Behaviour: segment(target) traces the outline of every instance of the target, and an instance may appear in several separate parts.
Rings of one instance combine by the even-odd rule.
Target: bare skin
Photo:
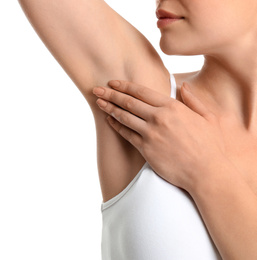
[[[167,95],[170,93],[169,72],[165,67],[159,55],[148,40],[135,28],[102,0],[18,0],[26,15],[36,32],[49,50],[73,81],[87,101],[92,111],[95,121],[97,144],[97,155],[98,173],[103,201],[109,200],[124,189],[144,164],[145,160],[135,148],[113,130],[107,122],[105,113],[99,109],[95,102],[97,98],[92,93],[92,89],[99,85],[107,86],[108,81],[117,77],[127,80],[138,82]],[[112,162],[115,157],[115,163]]]
[[[105,114],[95,105],[96,97],[91,93],[94,86],[106,84],[111,79],[120,78],[138,83],[156,90],[166,95],[170,94],[169,74],[157,53],[147,40],[137,30],[105,4],[104,1],[96,0],[92,1],[76,0],[77,4],[68,0],[62,1],[56,0],[53,6],[50,1],[19,0],[30,21],[39,35],[51,52],[75,83],[90,105],[95,118],[97,137],[97,145],[99,177],[104,201],[109,200],[123,190],[133,178],[144,164],[145,160],[135,148],[116,134],[105,121]],[[182,0],[178,1],[160,0],[157,4],[157,8],[161,8],[179,15],[183,15],[186,19],[180,26],[161,29],[162,35],[160,45],[163,51],[168,54],[192,55],[205,53],[206,62],[203,70],[194,76],[187,74],[175,75],[179,89],[182,80],[189,81],[197,92],[205,101],[209,108],[215,110],[224,122],[224,129],[228,128],[227,133],[233,128],[233,133],[238,133],[237,137],[241,134],[240,140],[256,140],[256,114],[254,113],[256,105],[255,77],[257,49],[255,42],[250,40],[255,37],[256,5],[255,0],[239,1],[200,1]],[[91,10],[101,10],[111,23],[104,23],[95,19],[93,24],[91,17],[97,15]],[[236,150],[234,140],[230,138],[231,151],[241,151],[241,147]],[[118,158],[116,165],[112,163],[112,157]],[[214,15],[219,19],[206,19]],[[105,38],[106,45],[102,44],[102,38]],[[124,48],[118,48],[114,43],[117,43]],[[111,24],[117,24],[117,31]],[[106,66],[112,60],[112,67]],[[245,150],[250,151],[249,146],[245,146]],[[88,27],[86,18],[92,26]],[[106,37],[109,33],[113,37]],[[204,37],[205,41],[198,41]],[[120,31],[125,32],[121,36]],[[68,36],[72,33],[73,37]]]
[[[191,55],[204,54],[205,58],[205,62],[203,67],[199,72],[188,74],[176,74],[175,76],[177,83],[177,99],[182,101],[180,93],[180,87],[183,81],[189,82],[193,93],[201,99],[203,103],[219,117],[220,122],[223,133],[227,151],[227,155],[244,177],[253,192],[257,195],[257,163],[256,159],[257,149],[257,80],[256,76],[257,66],[257,47],[255,43],[257,32],[257,21],[256,17],[257,9],[257,5],[256,1],[233,1],[229,0],[223,1],[197,1],[183,0],[175,2],[170,0],[164,1],[156,1],[157,6],[168,11],[174,11],[176,14],[185,16],[188,21],[178,27],[168,27],[161,30],[162,35],[161,42],[161,46],[163,51],[168,54]],[[205,39],[200,42],[199,39]]]
[[[162,36],[160,43],[161,48],[166,54],[177,55],[193,55],[204,54],[205,60],[204,65],[199,72],[176,74],[175,76],[177,83],[177,99],[182,101],[180,93],[180,87],[183,81],[189,82],[193,93],[200,98],[203,103],[218,117],[222,128],[227,150],[227,155],[242,174],[253,191],[257,194],[257,176],[256,172],[257,166],[256,158],[257,148],[257,79],[256,75],[257,67],[257,48],[255,41],[257,34],[257,2],[252,0],[242,1],[238,0],[234,1],[230,0],[222,1],[198,1],[183,0],[174,2],[169,0],[157,0],[156,3],[158,7],[185,17],[184,23],[180,23],[178,27],[168,27],[161,29]]]
[[[157,1],[159,7],[185,17],[185,19],[176,26],[169,26],[161,29],[162,36],[161,37],[160,46],[165,53],[171,55],[194,55],[203,54],[205,58],[204,66],[199,73],[190,78],[190,82],[199,94],[205,98],[208,103],[208,107],[213,108],[219,117],[228,116],[238,121],[245,130],[254,135],[257,133],[257,114],[255,113],[257,104],[257,93],[256,89],[257,83],[256,75],[257,67],[257,57],[256,59],[257,48],[255,42],[257,31],[257,3],[253,0],[242,1],[238,0],[234,1],[230,0],[222,1],[199,1],[182,0],[177,2],[166,0],[168,1]]]
[[[220,115],[220,123],[223,133],[224,140],[226,144],[226,155],[241,173],[244,178],[253,191],[257,195],[257,176],[256,172],[257,166],[256,156],[257,152],[257,137],[253,134],[246,130],[235,117],[234,115],[226,115],[225,113]],[[183,73],[174,75],[176,79],[177,85],[177,100],[183,102],[180,92],[182,83],[185,81],[190,83],[192,92],[204,102],[205,102],[208,107],[217,114],[218,108],[210,105],[212,101],[208,101],[202,92],[194,86],[195,78],[198,72],[194,72],[190,73]]]
[[[97,102],[100,108],[115,119],[110,125],[124,138],[137,148],[158,175],[170,183],[187,190],[194,200],[209,231],[211,236],[224,260],[256,259],[257,223],[257,197],[245,176],[235,165],[231,158],[226,142],[223,137],[223,131],[218,117],[191,91],[187,92],[183,86],[180,91],[184,104],[178,101],[157,93],[146,87],[138,84],[120,80],[118,86],[113,85],[112,81],[108,83],[113,89],[102,88],[103,94],[96,91],[101,88],[94,89],[94,93],[101,98]]]
[[[156,90],[168,96],[170,92],[169,74],[156,52],[143,36],[101,1],[97,0],[56,1],[44,0],[19,0],[34,27],[49,49],[73,80],[89,103],[95,118],[97,135],[99,177],[104,201],[109,200],[123,190],[133,178],[146,161],[135,148],[117,134],[106,122],[106,114],[99,109],[95,103],[96,99],[91,93],[94,86],[101,85],[105,86],[108,80],[115,79],[129,80]],[[257,188],[255,157],[257,144],[257,114],[255,113],[257,104],[256,78],[257,62],[257,48],[255,42],[257,31],[257,2],[253,0],[226,0],[222,1],[182,0],[178,1],[170,0],[161,0],[156,2],[158,7],[185,17],[185,20],[178,25],[161,29],[162,35],[160,45],[163,52],[169,55],[192,55],[205,54],[205,63],[200,73],[181,75],[175,74],[178,86],[178,100],[180,96],[180,85],[182,81],[189,81],[195,96],[199,97],[202,101],[220,120],[225,139],[226,148],[228,156],[252,189],[256,192]],[[103,16],[93,12],[95,10],[102,11]],[[100,18],[107,16],[103,23]],[[99,20],[91,18],[100,16]],[[113,157],[117,163],[113,164]],[[121,30],[124,34],[120,35]]]

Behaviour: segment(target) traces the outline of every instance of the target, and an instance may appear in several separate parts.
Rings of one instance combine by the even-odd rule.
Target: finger
[[[142,135],[145,133],[147,125],[146,121],[136,116],[125,110],[124,110],[109,102],[98,98],[97,103],[101,109],[113,117],[123,125],[124,125]]]
[[[151,89],[151,88],[146,87],[132,82],[121,80],[112,80],[108,82],[108,85],[115,89],[119,91],[130,95],[150,105],[157,107],[164,106],[165,103],[169,100],[170,100],[170,97],[169,97]]]
[[[127,127],[123,125],[113,118],[114,117],[109,116],[107,119],[111,126],[125,139],[129,142],[136,148],[141,152],[142,142],[142,136]]]
[[[95,87],[93,93],[105,100],[109,101],[122,108],[145,120],[149,120],[151,114],[154,107],[142,101],[124,93],[117,91],[117,90],[105,87],[97,87],[96,89]],[[103,90],[102,94],[98,93],[99,89]]]
[[[182,87],[182,98],[185,104],[194,111],[203,117],[207,118],[210,115],[211,111],[195,96],[194,96],[190,90],[189,84],[185,82],[183,82]]]

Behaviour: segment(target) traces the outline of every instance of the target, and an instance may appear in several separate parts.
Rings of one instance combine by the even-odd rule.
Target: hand
[[[185,89],[190,87],[184,82],[180,92],[184,103],[143,86],[129,82],[120,80],[118,81],[111,81],[107,84],[113,88],[102,87],[94,88],[93,93],[102,98],[96,101],[101,109],[112,116],[112,120],[108,120],[113,128],[124,138],[136,147],[155,172],[161,177],[172,184],[187,190],[200,178],[203,178],[207,172],[207,166],[215,160],[225,156],[225,147],[219,122],[216,116],[196,97],[191,92]],[[102,95],[98,92],[102,88]]]

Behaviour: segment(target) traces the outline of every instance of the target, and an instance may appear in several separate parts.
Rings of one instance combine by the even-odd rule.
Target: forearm
[[[219,164],[217,163],[208,173],[208,180],[200,181],[197,189],[192,189],[191,194],[197,206],[209,232],[221,255],[224,260],[257,260],[257,198],[246,182],[242,178],[240,174],[234,166],[226,161]]]

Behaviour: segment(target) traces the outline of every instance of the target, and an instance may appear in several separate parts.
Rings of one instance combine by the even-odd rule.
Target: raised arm
[[[102,0],[18,0],[30,22],[46,46],[76,85],[89,103],[95,119],[97,138],[97,149],[98,171],[104,202],[120,192],[132,179],[142,166],[143,159],[139,152],[124,139],[118,135],[110,127],[106,120],[106,115],[96,104],[97,97],[92,93],[92,89],[97,86],[107,86],[108,81],[112,79],[122,79],[139,83],[167,95],[170,94],[169,74],[157,52],[146,38],[135,28]]]
[[[90,104],[93,105],[95,99],[91,93],[93,88],[97,85],[106,85],[107,81],[114,77],[132,79],[129,73],[133,62],[138,59],[136,62],[140,62],[140,55],[142,60],[148,56],[149,60],[156,60],[156,68],[164,69],[161,59],[153,49],[150,43],[130,24],[102,0],[18,0],[33,27],[46,46],[77,86]],[[146,48],[148,48],[148,53],[146,53]],[[146,59],[143,63],[148,63]]]

